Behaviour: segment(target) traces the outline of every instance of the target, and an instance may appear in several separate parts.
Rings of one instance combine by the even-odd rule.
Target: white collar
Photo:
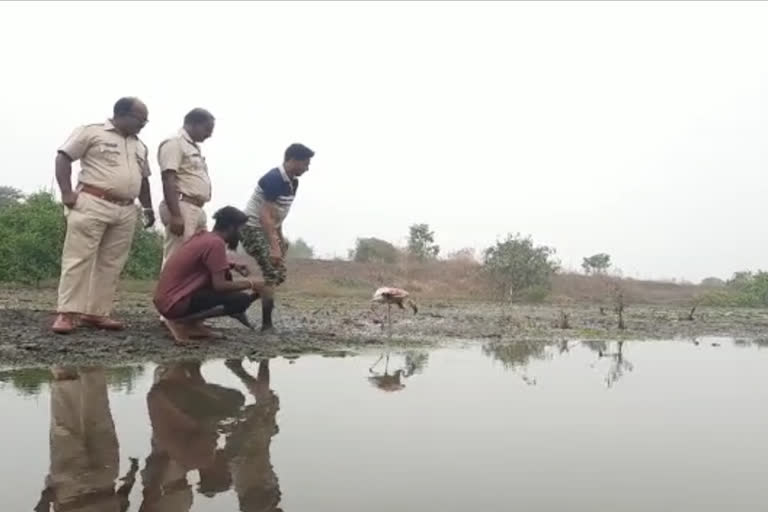
[[[284,164],[280,164],[278,167],[280,173],[284,181],[288,183],[293,183],[293,181],[289,175],[287,173],[284,167]]]

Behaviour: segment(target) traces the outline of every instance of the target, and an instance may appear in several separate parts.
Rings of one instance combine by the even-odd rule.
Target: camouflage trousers
[[[262,229],[249,226],[244,226],[241,230],[241,243],[247,254],[254,258],[260,267],[266,285],[271,286],[278,286],[284,282],[286,278],[286,268],[283,260],[279,264],[275,265],[270,257],[270,245],[266,235]],[[281,246],[281,250],[284,256],[287,247]]]

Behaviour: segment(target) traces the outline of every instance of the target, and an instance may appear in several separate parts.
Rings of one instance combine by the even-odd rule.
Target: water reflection
[[[152,430],[151,450],[142,473],[143,489],[143,502],[139,511],[189,511],[194,501],[192,490],[188,480],[188,473],[197,471],[200,482],[200,491],[210,495],[227,490],[231,483],[223,454],[217,447],[218,433],[226,419],[235,417],[246,399],[239,391],[206,382],[200,371],[200,362],[192,361],[158,366],[155,372],[155,381],[147,396],[147,403]]]
[[[519,341],[503,342],[495,342],[484,345],[482,350],[484,354],[502,363],[505,368],[519,374],[522,380],[529,385],[536,385],[537,381],[535,377],[530,376],[527,371],[530,363],[535,360],[542,360],[550,358],[551,354],[549,353],[550,347],[557,343],[551,341],[546,342],[542,341],[520,340]],[[569,350],[568,342],[566,341],[564,346],[560,343],[557,344],[561,353]]]
[[[562,356],[570,352],[573,347],[580,345],[597,354],[597,360],[590,367],[595,368],[602,368],[606,366],[604,381],[607,387],[612,387],[623,377],[634,369],[634,365],[625,357],[624,350],[625,342],[621,341],[612,342],[596,340],[574,341],[565,340],[553,341],[541,341],[522,340],[507,342],[497,342],[486,344],[483,348],[483,353],[495,360],[500,361],[506,369],[516,372],[527,385],[537,385],[537,378],[529,375],[529,367],[533,361],[551,360],[555,354]]]
[[[21,394],[27,396],[34,396],[40,393],[42,386],[50,384],[55,378],[50,369],[44,368],[27,368],[12,370],[0,371],[0,382],[8,382]],[[114,367],[105,372],[107,385],[110,390],[132,392],[136,381],[142,377],[145,370],[143,366],[137,365]]]
[[[270,387],[269,360],[259,361],[257,375],[252,375],[244,368],[242,360],[228,360],[225,365],[243,384],[255,401],[245,407],[246,398],[240,391],[207,381],[202,375],[200,361],[184,361],[158,365],[146,401],[152,434],[149,453],[140,472],[142,489],[139,512],[186,512],[191,510],[195,499],[190,476],[196,472],[199,481],[197,492],[209,497],[234,489],[241,512],[279,511],[281,496],[278,479],[270,460],[271,439],[278,431],[276,416],[279,406],[278,396]],[[50,384],[50,469],[34,512],[62,511],[83,512],[126,512],[129,507],[128,499],[139,471],[139,460],[131,458],[127,474],[119,480],[119,445],[108,397],[109,374],[102,368],[55,367],[50,370],[16,372],[12,382],[22,393],[30,392],[46,382]],[[134,373],[117,370],[110,380],[123,390]],[[223,435],[223,448],[218,442]]]
[[[256,378],[243,369],[242,360],[227,360],[226,365],[241,381],[255,399],[255,403],[245,407],[228,433],[224,450],[230,466],[235,490],[241,512],[280,511],[279,505],[281,497],[278,479],[270,459],[270,449],[272,437],[278,433],[276,415],[279,408],[279,398],[270,387],[270,372],[268,360],[260,360]]]
[[[228,360],[225,365],[246,387],[256,401],[243,408],[246,399],[239,391],[204,381],[199,362],[188,362],[158,367],[155,383],[149,393],[147,399],[152,430],[152,452],[143,471],[144,499],[140,512],[189,511],[195,499],[187,478],[190,471],[197,471],[199,478],[198,492],[210,497],[234,487],[241,511],[279,511],[280,493],[278,480],[270,460],[270,441],[277,432],[276,414],[279,409],[279,398],[270,388],[269,360],[260,361],[256,378],[246,371],[241,360]],[[224,448],[217,448],[219,433],[225,436]]]
[[[329,510],[339,511],[404,509],[413,510],[610,510],[619,502],[623,511],[666,510],[671,502],[681,511],[764,510],[764,432],[767,425],[765,376],[768,354],[755,342],[701,337],[695,346],[690,339],[664,342],[517,342],[405,351],[367,353],[343,359],[306,355],[294,367],[285,359],[145,364],[141,380],[109,378],[112,371],[98,368],[64,368],[17,372],[0,391],[7,417],[2,431],[8,442],[0,465],[7,487],[4,510],[133,512]],[[521,384],[514,372],[529,373],[540,379],[535,389]],[[367,378],[398,375],[394,384],[369,383]],[[408,394],[381,392],[398,386],[408,386]],[[23,394],[36,386],[41,390],[36,401]],[[552,481],[574,483],[549,493]],[[50,401],[50,411],[34,406],[39,400]],[[472,438],[472,443],[450,443],[459,438]],[[518,468],[510,485],[509,468]]]
[[[119,467],[119,447],[109,403],[106,375],[104,369],[92,368],[77,369],[56,367],[51,370],[50,393],[50,466],[45,487],[34,510],[38,512],[48,511],[51,504],[56,511],[62,510],[84,512],[97,512],[126,511],[129,505],[128,496],[134,484],[139,461],[132,459],[128,473],[119,488],[115,488]]]
[[[598,354],[598,363],[604,360],[609,361],[608,369],[604,379],[607,387],[609,388],[616,384],[625,374],[634,370],[634,365],[626,359],[623,352],[624,348],[624,341],[616,342],[599,342],[583,343],[589,348]]]
[[[368,381],[375,387],[386,392],[392,392],[399,391],[405,388],[405,384],[401,380],[423,372],[428,362],[429,357],[427,352],[417,351],[408,351],[404,353],[404,361],[402,367],[398,368],[392,373],[390,373],[390,352],[383,353],[379,357],[369,368],[369,374]]]

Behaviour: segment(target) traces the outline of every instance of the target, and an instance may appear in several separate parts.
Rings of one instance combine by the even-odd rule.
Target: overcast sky
[[[539,3],[502,2],[282,3],[4,3],[0,4],[0,41],[3,67],[0,105],[3,183],[29,192],[52,185],[54,152],[76,125],[103,121],[120,95],[136,95],[148,103],[150,122],[141,135],[152,153],[154,203],[162,198],[155,153],[159,141],[179,128],[184,114],[193,107],[209,108],[218,119],[214,136],[204,144],[214,190],[208,213],[228,203],[242,208],[260,176],[281,162],[283,149],[292,142],[303,142],[317,152],[284,227],[289,238],[304,237],[322,257],[343,256],[358,236],[374,236],[404,244],[410,223],[429,222],[445,253],[469,246],[482,249],[510,231],[531,234],[536,242],[554,246],[565,267],[577,268],[583,256],[607,251],[626,276],[700,279],[709,275],[726,276],[739,269],[768,268],[766,153],[768,122],[768,4],[755,2]]]

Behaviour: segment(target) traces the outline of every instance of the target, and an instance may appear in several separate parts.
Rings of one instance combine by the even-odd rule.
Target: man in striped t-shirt
[[[263,274],[265,285],[262,296],[262,331],[272,330],[272,313],[274,306],[274,289],[286,280],[286,270],[284,261],[287,245],[282,230],[282,224],[288,213],[295,197],[299,183],[298,178],[307,172],[314,152],[302,144],[293,144],[285,150],[284,164],[271,170],[261,177],[255,190],[248,201],[245,211],[248,217],[248,222],[242,230],[242,245],[246,252],[256,260]]]

